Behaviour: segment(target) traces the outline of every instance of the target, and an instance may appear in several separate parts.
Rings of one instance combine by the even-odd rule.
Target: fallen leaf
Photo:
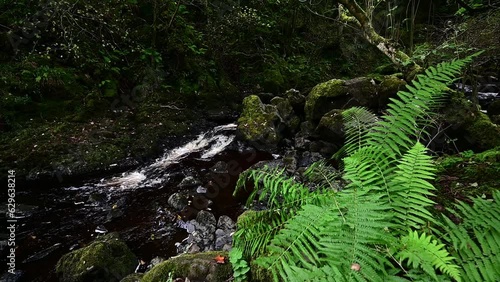
[[[219,264],[225,264],[225,257],[223,256],[217,255],[215,258],[216,263]]]

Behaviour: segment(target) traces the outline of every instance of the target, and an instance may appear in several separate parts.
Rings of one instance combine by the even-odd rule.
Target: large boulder
[[[141,282],[149,282],[166,281],[170,273],[174,278],[187,278],[191,281],[206,281],[211,282],[226,281],[231,277],[232,273],[231,263],[227,262],[223,264],[216,262],[215,258],[218,256],[227,257],[227,252],[213,251],[211,252],[193,254],[186,254],[174,257],[167,260],[154,267],[148,272],[144,276]]]
[[[243,111],[238,121],[238,131],[244,139],[253,143],[260,149],[266,149],[275,147],[282,138],[281,133],[283,129],[282,119],[276,106],[263,104],[258,96],[254,95],[250,95],[243,100]]]
[[[281,97],[275,97],[271,100],[271,104],[275,106],[284,124],[287,131],[294,132],[297,130],[300,125],[300,121],[299,117],[295,114],[293,107],[289,100]]]
[[[117,282],[134,271],[137,262],[134,255],[124,242],[119,238],[117,233],[110,233],[97,239],[88,246],[71,252],[63,256],[58,262],[56,266],[56,272],[60,282],[85,282],[89,281],[100,282]]]
[[[362,106],[376,111],[381,107],[386,105],[390,97],[394,97],[398,90],[399,90],[405,85],[405,81],[395,76],[384,76],[382,79],[377,81],[373,79],[365,77],[361,77],[348,80],[333,79],[329,81],[316,85],[311,91],[307,97],[304,110],[306,115],[306,119],[312,121],[318,122],[325,114],[334,109],[345,109],[354,106]]]

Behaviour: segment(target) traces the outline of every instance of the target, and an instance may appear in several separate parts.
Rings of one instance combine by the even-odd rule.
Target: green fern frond
[[[487,200],[479,198],[474,198],[472,207],[463,201],[456,205],[458,211],[454,212],[456,218],[461,218],[463,222],[460,224],[456,224],[447,217],[444,217],[444,225],[443,240],[453,247],[451,250],[452,254],[457,257],[462,267],[462,276],[464,281],[497,281],[500,276],[500,238],[500,191],[496,190],[493,194],[493,200]]]
[[[451,262],[456,258],[453,258],[444,247],[444,244],[439,244],[436,240],[432,240],[432,236],[428,236],[423,232],[420,237],[417,231],[409,231],[408,235],[401,238],[401,249],[395,256],[402,262],[407,261],[407,264],[415,268],[421,267],[423,270],[437,281],[439,281],[435,270],[438,270],[448,275],[457,281],[461,281],[461,277],[459,267]]]
[[[304,174],[303,174],[309,185],[313,185],[317,187],[327,187],[332,190],[337,191],[342,190],[338,180],[340,180],[341,173],[333,167],[329,165],[323,160],[314,163],[308,167]]]
[[[428,196],[433,196],[432,191],[436,189],[426,180],[434,179],[434,173],[435,169],[432,164],[431,157],[425,154],[426,149],[421,143],[416,143],[401,159],[394,173],[395,177],[391,181],[389,185],[391,197],[391,204],[395,213],[395,221],[403,231],[410,227],[419,229],[427,223],[433,221],[433,215],[426,209],[435,204]]]
[[[367,141],[366,138],[363,138],[370,130],[375,124],[379,120],[377,116],[366,109],[361,107],[352,107],[342,112],[344,122],[345,138],[346,139],[345,144],[333,157],[338,158],[351,155],[353,153],[357,150],[367,145]]]

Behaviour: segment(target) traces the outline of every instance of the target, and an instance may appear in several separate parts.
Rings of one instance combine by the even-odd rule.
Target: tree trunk
[[[414,79],[415,75],[422,71],[422,68],[411,59],[407,54],[400,50],[398,50],[396,44],[378,34],[373,27],[371,22],[363,9],[359,6],[355,0],[338,0],[338,2],[345,6],[351,14],[357,21],[365,39],[375,46],[391,60],[397,67],[403,71],[407,80]]]

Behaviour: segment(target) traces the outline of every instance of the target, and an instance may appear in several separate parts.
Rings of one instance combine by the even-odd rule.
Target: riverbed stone
[[[167,201],[169,205],[175,209],[180,210],[184,208],[188,203],[188,199],[186,195],[181,193],[173,193],[168,199]]]
[[[196,178],[192,176],[188,176],[184,178],[179,185],[180,188],[187,188],[194,187],[201,184],[201,182]]]
[[[206,281],[211,282],[226,281],[231,277],[232,273],[231,263],[227,262],[223,264],[218,264],[215,260],[215,256],[220,256],[227,257],[229,253],[220,251],[210,251],[212,252],[207,252],[192,254],[185,254],[171,258],[156,266],[144,275],[142,282],[150,282],[165,281],[170,272],[174,279],[179,278],[187,278],[191,281]]]
[[[98,238],[88,246],[71,252],[61,257],[56,266],[56,272],[60,282],[84,282],[88,281],[117,282],[134,271],[136,264],[136,259],[133,253],[123,241],[119,237],[117,233],[111,233]]]

